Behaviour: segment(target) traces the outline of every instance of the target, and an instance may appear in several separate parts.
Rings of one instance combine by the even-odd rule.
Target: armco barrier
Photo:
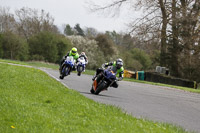
[[[179,86],[192,88],[196,89],[197,87],[197,85],[195,81],[191,81],[184,79],[177,78],[168,76],[166,75],[160,74],[153,72],[145,72],[145,80],[147,81],[161,83],[173,85]]]

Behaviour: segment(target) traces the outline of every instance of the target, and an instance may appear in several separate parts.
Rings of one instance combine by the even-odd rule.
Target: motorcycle
[[[107,89],[110,85],[111,87],[113,83],[116,82],[116,73],[114,73],[109,67],[108,69],[104,69],[103,72],[102,72],[99,74],[97,76],[94,80],[92,86],[91,90],[89,91],[93,94],[94,94],[98,95],[101,91],[107,90]]]
[[[77,68],[77,74],[79,77],[84,70],[85,70],[86,62],[84,58],[85,57],[82,57],[78,59]]]
[[[75,61],[73,57],[72,56],[68,56],[64,62],[62,66],[61,72],[60,79],[64,79],[64,77],[69,75],[69,73],[72,69],[75,64]]]

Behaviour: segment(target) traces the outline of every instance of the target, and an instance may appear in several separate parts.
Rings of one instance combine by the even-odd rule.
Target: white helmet
[[[82,53],[80,54],[85,56],[85,52],[80,52]]]
[[[116,65],[117,69],[120,69],[123,65],[123,60],[119,58],[116,60]]]

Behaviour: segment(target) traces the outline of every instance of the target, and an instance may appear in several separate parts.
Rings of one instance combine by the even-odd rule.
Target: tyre
[[[65,70],[66,77],[67,76],[69,75],[70,68],[68,66]]]
[[[81,65],[79,68],[80,73],[81,72],[83,71],[83,67]]]
[[[94,94],[98,95],[99,93],[107,87],[107,84],[106,83],[102,81],[98,87],[97,88]]]
[[[66,70],[66,64],[61,71],[61,76],[58,78],[63,79],[64,79]]]
[[[80,76],[82,71],[81,67],[82,68],[83,67],[78,66],[77,69],[77,73],[78,71],[77,75]]]
[[[78,72],[77,75],[80,76],[81,74],[81,72]]]
[[[61,79],[65,78],[63,76],[59,76],[60,80]]]
[[[93,85],[90,91],[93,95],[95,91],[94,92]]]

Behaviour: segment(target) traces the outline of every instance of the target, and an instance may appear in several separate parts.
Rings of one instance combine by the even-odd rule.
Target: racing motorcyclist
[[[80,57],[79,55],[78,62],[79,60],[79,59],[83,57],[85,61],[85,64],[88,64],[88,59],[85,53],[86,52],[81,52]],[[85,72],[85,67],[83,71]]]
[[[113,62],[105,63],[102,65],[102,68],[98,68],[96,71],[96,73],[93,77],[92,80],[94,80],[97,76],[98,75],[102,72],[104,71],[102,70],[108,67],[110,67],[114,73],[120,74],[119,75],[119,76],[116,81],[112,84],[112,87],[117,88],[118,86],[118,85],[117,81],[121,81],[123,78],[124,69],[123,66],[123,60],[119,58],[117,60]],[[100,79],[102,78],[99,78],[96,80]],[[98,80],[97,82],[99,82]]]
[[[79,58],[83,57],[85,60],[86,64],[88,64],[88,59],[85,53],[86,52],[81,52],[80,56],[79,57]]]
[[[77,63],[79,56],[78,51],[77,53],[77,48],[73,47],[62,59],[59,65],[60,65],[59,72],[60,70],[60,75],[61,73],[64,61],[66,60],[67,56],[72,56],[75,60],[76,62],[74,63]],[[72,69],[75,70],[76,70],[76,64],[75,64]],[[69,71],[69,75],[70,73],[70,72],[73,70]]]

